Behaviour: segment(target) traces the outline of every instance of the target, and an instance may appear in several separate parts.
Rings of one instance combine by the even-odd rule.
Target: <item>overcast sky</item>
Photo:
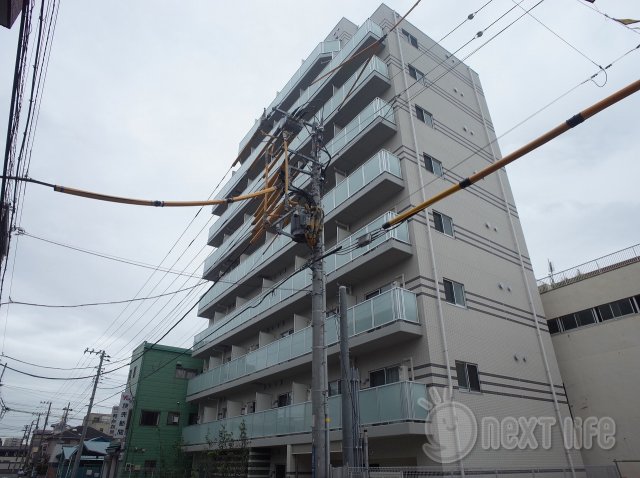
[[[112,194],[152,199],[179,200],[207,198],[235,157],[239,141],[312,49],[327,35],[343,15],[359,25],[377,8],[377,2],[326,0],[322,2],[288,1],[194,2],[144,1],[88,2],[62,1],[44,92],[29,176],[45,181]],[[634,96],[507,168],[537,277],[545,276],[548,257],[559,271],[639,242],[637,181],[640,174],[637,152],[639,95]],[[632,31],[605,18],[581,0],[544,1],[531,12],[572,47],[527,15],[465,61],[479,73],[498,136],[572,88],[640,43],[640,30]],[[46,309],[15,305],[0,307],[1,361],[19,370],[46,376],[80,377],[94,373],[92,368],[74,371],[45,369],[18,363],[13,358],[60,368],[95,367],[98,357],[83,354],[85,348],[105,349],[113,362],[107,370],[122,364],[141,341],[155,341],[193,304],[200,289],[170,297],[130,304],[68,309]],[[202,211],[182,236],[198,209],[152,209],[97,202],[62,195],[32,184],[27,190],[20,227],[32,236],[152,265],[161,265],[198,276],[207,253],[206,232],[212,218],[209,208]],[[153,271],[75,251],[25,236],[13,240],[3,300],[64,304],[112,301],[156,295],[195,285],[198,279]],[[637,79],[640,49],[608,68],[608,74],[585,84],[499,140],[502,154],[508,153],[591,104]],[[92,381],[52,381],[28,377],[6,370],[0,392],[10,408],[29,411],[42,408],[39,401],[52,400],[54,422],[69,401],[76,421],[84,415]],[[408,19],[437,41],[487,1],[475,0],[439,2],[424,0]],[[0,27],[0,131],[6,132],[18,23],[10,31]],[[452,53],[514,5],[513,0],[495,0],[442,43]],[[188,347],[207,321],[191,313],[162,343]],[[98,390],[98,411],[109,412],[126,377],[126,368],[105,377]],[[640,3],[632,0],[597,0],[594,6],[614,17],[640,18]],[[523,13],[516,9],[457,54],[462,59]],[[10,411],[0,422],[0,436],[20,435],[19,428],[32,420],[31,415]],[[415,0],[389,0],[388,5],[403,14]],[[538,0],[523,0],[525,9]]]

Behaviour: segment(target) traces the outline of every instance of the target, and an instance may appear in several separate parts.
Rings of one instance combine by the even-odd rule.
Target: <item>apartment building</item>
[[[640,414],[636,406],[640,388],[638,365],[640,361],[640,245],[635,245],[539,280],[542,301],[548,321],[552,340],[573,416],[588,424],[588,419],[610,417],[615,421],[615,444],[609,449],[600,446],[584,447],[581,452],[585,465],[610,465],[616,460],[622,476],[640,476]]]
[[[127,476],[133,478],[153,475],[161,471],[165,473],[174,473],[178,476],[183,476],[189,468],[180,449],[182,427],[196,420],[195,407],[186,402],[185,398],[188,379],[200,372],[201,362],[189,356],[187,349],[144,342],[133,351],[126,389],[121,398],[120,411],[126,421],[124,435],[115,437],[121,439],[120,443],[114,442],[107,451],[109,455],[104,477]]]
[[[429,399],[428,390],[453,390],[453,399],[469,407],[479,424],[483,417],[551,416],[560,419],[570,414],[509,182],[504,169],[360,247],[357,240],[396,215],[500,158],[487,104],[478,75],[406,20],[389,33],[401,16],[383,4],[361,26],[343,18],[313,50],[265,111],[300,111],[301,107],[323,116],[325,148],[321,159],[326,169],[323,202],[326,250],[341,244],[343,252],[325,257],[327,312],[326,333],[331,452],[331,465],[340,466],[340,380],[336,310],[338,285],[348,286],[350,351],[360,376],[359,406],[361,427],[368,429],[370,465],[440,465],[445,456],[428,457],[421,449],[425,443],[453,446],[451,432],[431,421],[419,398]],[[203,374],[189,380],[187,400],[198,406],[198,424],[183,429],[184,450],[196,453],[212,448],[221,428],[236,435],[243,421],[251,443],[250,468],[252,474],[306,473],[311,469],[310,406],[311,364],[311,272],[299,269],[309,257],[309,247],[270,231],[257,243],[248,243],[256,202],[247,201],[214,206],[213,213],[218,217],[209,230],[208,244],[215,248],[206,261],[203,276],[212,281],[225,274],[199,301],[199,315],[208,321],[195,338],[192,355],[203,362]],[[551,449],[484,450],[479,440],[464,458],[465,467],[497,467],[506,472],[534,467],[581,468],[579,452],[564,453],[558,428],[554,428]],[[261,131],[271,126],[258,119],[240,143],[240,166],[218,194],[218,199],[263,189],[264,159],[257,157],[266,140]],[[304,128],[290,144],[290,150],[309,152],[310,136]],[[457,431],[457,447],[471,435],[470,429]],[[305,187],[304,177],[293,185]]]

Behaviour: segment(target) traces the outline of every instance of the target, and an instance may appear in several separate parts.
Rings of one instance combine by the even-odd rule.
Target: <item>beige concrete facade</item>
[[[585,465],[608,465],[619,459],[623,476],[640,476],[640,462],[630,463],[625,460],[640,460],[640,413],[637,406],[640,387],[640,249],[636,246],[574,269],[570,274],[559,273],[560,278],[552,283],[547,278],[541,295],[547,318],[556,323],[561,322],[551,337],[573,415],[583,421],[591,417],[611,417],[616,423],[615,445],[608,450],[596,445],[581,451]]]
[[[567,417],[569,411],[516,208],[505,171],[501,171],[410,220],[364,250],[326,258],[328,315],[337,308],[337,285],[347,285],[355,323],[351,342],[352,356],[360,374],[361,411],[371,438],[370,463],[382,465],[439,465],[423,453],[421,444],[439,442],[453,447],[451,434],[435,423],[425,432],[425,413],[416,400],[428,390],[452,391],[454,399],[470,408],[480,425],[483,417]],[[478,75],[406,20],[387,36],[368,63],[364,54],[312,86],[329,61],[343,61],[387,34],[399,16],[384,4],[360,27],[343,18],[305,63],[274,101],[290,111],[308,99],[307,107],[325,114],[325,145],[333,152],[325,186],[326,250],[343,240],[357,238],[382,224],[381,216],[401,212],[500,158],[494,130]],[[241,420],[251,422],[257,467],[274,473],[310,470],[310,438],[304,416],[311,379],[310,353],[304,353],[310,316],[309,284],[302,278],[279,284],[306,261],[308,247],[269,233],[263,241],[244,250],[255,204],[236,203],[213,208],[219,217],[210,230],[209,245],[216,247],[205,264],[204,277],[212,281],[226,270],[226,274],[200,302],[199,315],[209,320],[195,339],[193,355],[204,360],[204,374],[191,380],[187,399],[199,404],[199,424],[184,430],[183,439],[188,451],[206,450],[220,427],[235,428]],[[581,468],[579,452],[564,453],[559,427],[554,427],[551,449],[485,450],[479,440],[463,461],[464,466],[520,470],[536,467]],[[263,139],[254,127],[241,143],[254,147],[242,157],[242,165],[219,196],[257,190],[264,162],[254,157]],[[330,417],[337,429],[331,432],[332,464],[340,466],[339,415]],[[328,344],[329,383],[340,378],[336,347]],[[454,229],[439,231],[443,216],[450,218]],[[333,109],[350,89],[352,93],[339,111]],[[335,322],[328,322],[327,331],[336,337]],[[465,442],[467,430],[461,429],[457,440]],[[308,151],[308,142],[300,141],[299,150]],[[477,370],[479,391],[471,382]]]

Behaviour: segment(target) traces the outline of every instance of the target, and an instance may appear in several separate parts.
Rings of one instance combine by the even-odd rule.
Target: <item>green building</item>
[[[197,421],[197,408],[185,401],[188,380],[200,372],[203,361],[191,358],[189,349],[158,345],[145,342],[133,351],[126,392],[122,395],[131,397],[128,407],[125,439],[118,447],[118,458],[111,475],[118,469],[118,476],[135,478],[150,477],[179,477],[188,476],[190,465],[188,457],[180,449],[182,428]]]

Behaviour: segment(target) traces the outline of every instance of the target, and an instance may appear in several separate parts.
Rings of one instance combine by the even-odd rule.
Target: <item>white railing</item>
[[[618,251],[574,267],[537,280],[537,284],[540,292],[543,292],[574,283],[629,264],[640,261],[640,244],[635,245]]]

